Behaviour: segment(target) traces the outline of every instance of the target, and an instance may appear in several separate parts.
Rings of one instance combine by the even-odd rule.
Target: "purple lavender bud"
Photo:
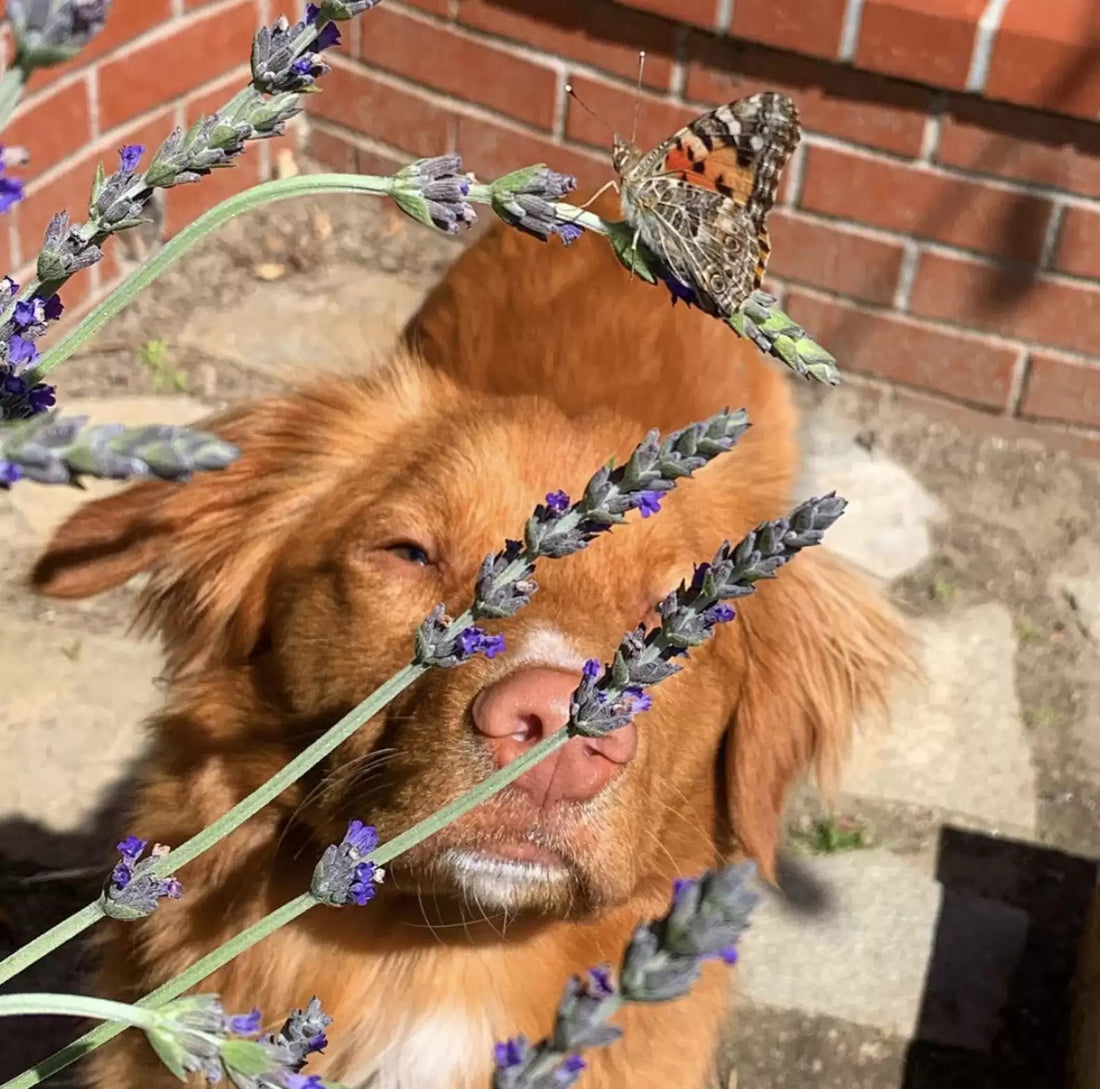
[[[182,895],[182,886],[176,877],[160,877],[150,871],[170,849],[159,844],[154,846],[146,858],[141,858],[147,842],[130,835],[118,844],[120,860],[113,869],[109,880],[100,899],[100,905],[105,914],[116,919],[131,920],[149,915],[155,910],[160,899],[179,899]]]
[[[312,1075],[288,1074],[283,1079],[285,1083],[286,1089],[326,1089],[325,1084],[318,1075]]]
[[[569,1053],[585,1047],[604,1046],[613,1042],[621,1036],[623,1030],[607,1023],[620,1007],[621,1000],[611,978],[609,967],[603,966],[591,970],[583,977],[574,976],[570,980],[558,1005],[553,1032],[550,1038],[550,1046],[555,1052]]]
[[[32,415],[40,415],[56,404],[56,387],[45,383],[39,383],[27,392],[27,404]]]
[[[395,174],[392,196],[401,210],[423,224],[436,227],[451,234],[472,226],[478,217],[468,199],[470,180],[462,171],[461,157],[452,154],[414,161]]]
[[[631,497],[633,501],[633,505],[640,511],[643,518],[647,518],[660,511],[660,501],[663,493],[656,491],[647,491],[638,493]]]
[[[278,1034],[262,1038],[272,1045],[281,1049],[286,1057],[286,1061],[295,1073],[301,1069],[310,1054],[323,1051],[328,1042],[324,1031],[333,1019],[324,1012],[319,999],[315,995],[304,1009],[294,1009],[289,1016]]]
[[[584,663],[582,670],[582,676],[590,680],[594,680],[600,675],[601,669],[601,664],[598,659],[587,659]]]
[[[384,872],[363,858],[377,846],[377,835],[375,829],[353,820],[340,844],[328,846],[315,869],[311,885],[311,892],[318,901],[334,906],[343,906],[352,902],[361,906],[374,897],[377,883],[381,881]]]
[[[42,299],[35,298],[27,300],[22,300],[16,303],[13,316],[17,326],[23,329],[41,323],[45,320],[45,305]]]
[[[23,200],[25,195],[23,182],[19,179],[5,175],[0,175],[0,214],[8,212],[13,205]]]
[[[32,342],[17,334],[11,337],[8,346],[8,364],[14,366],[24,366],[34,362],[38,357],[38,350]]]
[[[64,310],[64,306],[59,295],[55,293],[45,300],[44,309],[44,316],[47,321],[59,320]]]
[[[312,51],[319,52],[341,43],[341,34],[338,26],[333,22],[328,22],[321,28],[312,44]]]
[[[236,1035],[254,1035],[259,1032],[261,1021],[261,1014],[259,1008],[254,1008],[248,1014],[236,1015],[227,1017],[227,1024],[229,1031]]]
[[[550,510],[556,513],[562,513],[569,508],[570,504],[569,496],[563,491],[559,490],[547,494],[545,498],[546,503]]]
[[[355,818],[349,824],[342,843],[352,850],[358,853],[360,857],[364,857],[376,848],[380,842],[376,829],[372,826],[367,825]]]
[[[146,149],[144,145],[139,144],[123,145],[119,150],[119,171],[124,174],[130,174],[135,170]]]
[[[0,459],[0,487],[7,488],[18,481],[21,476],[21,472],[18,466],[6,461]]]
[[[576,239],[582,231],[580,227],[570,216],[576,213],[560,213],[553,203],[576,188],[576,178],[557,173],[540,164],[511,172],[491,184],[491,205],[498,216],[511,225],[544,241],[552,234],[557,234],[568,244]]]

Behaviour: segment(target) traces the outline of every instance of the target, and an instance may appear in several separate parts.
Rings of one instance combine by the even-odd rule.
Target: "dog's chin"
[[[514,914],[526,913],[557,916],[567,914],[576,904],[580,888],[579,875],[567,861],[553,851],[528,843],[486,846],[456,846],[445,849],[435,858],[431,867],[431,882],[434,892],[452,896],[468,905],[476,905],[481,911]]]

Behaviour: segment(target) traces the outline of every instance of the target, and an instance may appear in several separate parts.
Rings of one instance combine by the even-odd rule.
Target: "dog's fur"
[[[99,992],[133,1000],[306,887],[315,858],[357,816],[389,838],[477,783],[490,767],[469,723],[477,692],[524,662],[576,671],[585,657],[607,659],[623,633],[652,615],[652,605],[722,542],[788,510],[796,465],[795,418],[783,374],[716,320],[668,303],[660,290],[632,280],[597,238],[585,238],[567,250],[498,228],[468,250],[429,298],[386,367],[366,377],[321,379],[301,390],[233,409],[211,425],[245,450],[234,466],[181,487],[147,483],[82,509],[62,527],[34,572],[41,591],[64,598],[92,595],[147,572],[143,618],[163,636],[171,684],[166,708],[155,719],[135,810],[119,829],[176,845],[218,817],[408,660],[414,627],[438,600],[463,609],[482,556],[519,534],[532,506],[556,487],[577,495],[587,477],[612,455],[622,458],[651,426],[668,432],[728,405],[747,407],[753,425],[738,447],[677,487],[658,516],[614,529],[574,558],[541,561],[533,604],[502,626],[509,653],[426,675],[309,776],[181,874],[187,892],[138,924],[106,924]],[[309,1062],[308,1072],[379,1089],[485,1089],[495,1038],[544,1035],[569,974],[618,957],[634,924],[665,909],[672,880],[746,853],[772,874],[785,790],[804,770],[836,771],[858,717],[881,706],[891,676],[906,663],[903,627],[879,595],[820,547],[800,555],[687,660],[683,672],[653,690],[653,709],[638,716],[638,755],[596,800],[541,810],[523,793],[510,789],[396,861],[377,899],[366,908],[314,909],[202,983],[236,1010],[258,1005],[272,1022],[316,993],[334,1017],[328,1053]],[[724,1016],[727,969],[709,964],[692,995],[676,1003],[622,1011],[623,1040],[589,1055],[588,1089],[702,1089],[714,1077],[713,1054]],[[128,1033],[90,1060],[90,1082],[100,1089],[153,1089],[174,1084],[137,1033]],[[567,878],[467,872],[453,859],[518,835],[552,849],[565,861]],[[418,567],[385,547],[407,541],[423,546],[433,563]]]

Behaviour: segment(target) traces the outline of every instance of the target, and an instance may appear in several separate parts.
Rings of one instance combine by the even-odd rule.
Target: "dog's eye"
[[[420,546],[409,542],[401,542],[386,546],[386,551],[397,558],[417,566],[428,566],[431,562],[426,550]]]

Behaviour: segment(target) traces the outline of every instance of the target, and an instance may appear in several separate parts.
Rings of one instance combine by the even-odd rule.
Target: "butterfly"
[[[760,284],[771,250],[765,220],[775,201],[780,174],[801,138],[796,106],[787,96],[765,91],[733,102],[696,119],[646,155],[631,141],[615,135],[612,154],[624,217],[634,231],[634,244],[640,241],[664,262],[674,297],[686,298],[709,313],[724,318],[734,315]]]

